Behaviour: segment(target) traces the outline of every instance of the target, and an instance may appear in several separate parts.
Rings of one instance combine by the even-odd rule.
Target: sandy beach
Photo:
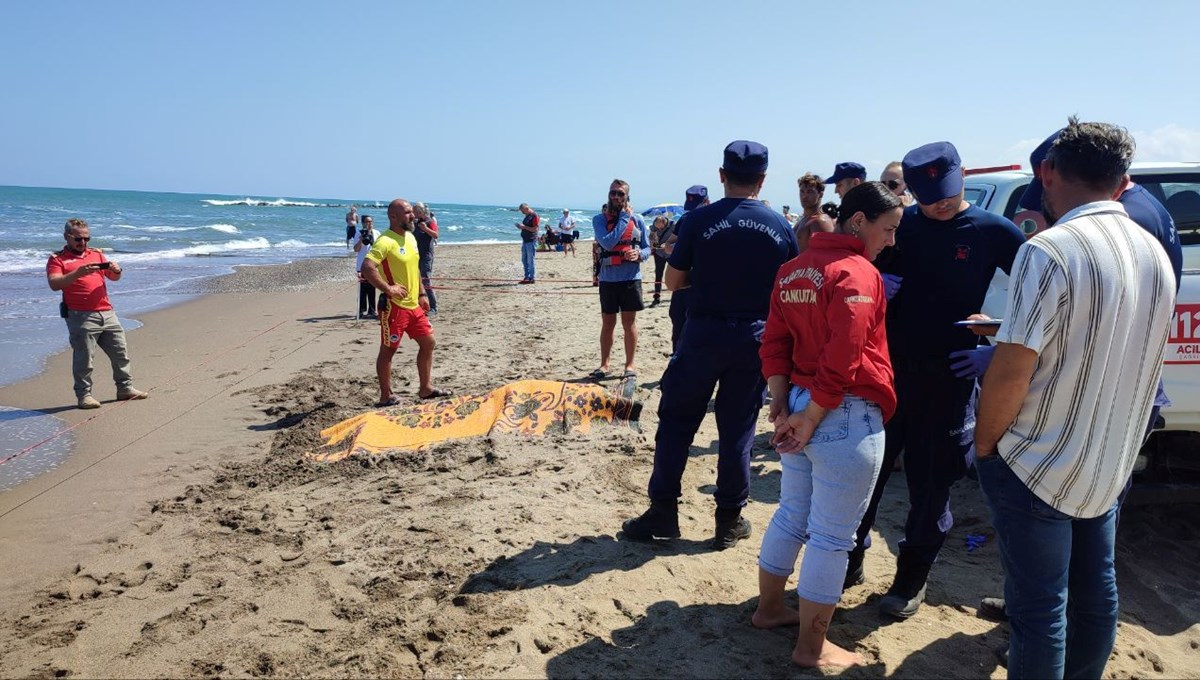
[[[613,428],[535,439],[507,435],[450,442],[424,450],[321,464],[305,458],[323,428],[373,407],[377,323],[354,318],[357,290],[351,258],[256,267],[203,283],[202,298],[140,317],[145,326],[128,334],[138,385],[152,394],[145,402],[117,402],[102,356],[97,363],[98,411],[74,410],[69,354],[54,356],[41,376],[0,390],[2,404],[53,413],[75,428],[76,451],[64,465],[0,496],[0,677],[808,677],[834,674],[799,669],[788,663],[795,630],[760,631],[751,627],[759,543],[778,499],[780,462],[769,446],[764,409],[755,445],[749,517],[754,535],[728,551],[710,553],[717,430],[710,416],[697,435],[685,479],[680,521],[685,538],[657,546],[618,538],[621,520],[643,511],[653,452],[659,379],[668,357],[670,326],[666,303],[640,314],[638,399],[644,403],[640,430]],[[520,287],[519,246],[442,246],[435,264],[441,283],[434,375],[437,386],[461,394],[480,393],[519,379],[578,380],[598,364],[599,303],[590,282],[590,257],[538,253],[538,284]],[[887,588],[907,506],[903,475],[896,474],[887,490],[864,584],[846,592],[829,637],[866,655],[870,665],[848,671],[849,677],[1006,677],[995,652],[1007,645],[1007,627],[978,616],[979,597],[1001,594],[1002,576],[992,530],[976,484],[964,479],[954,491],[955,526],[930,579],[926,606],[906,623],[888,623],[876,615],[876,602]],[[1200,677],[1200,507],[1138,506],[1123,511],[1117,554],[1122,620],[1106,677]],[[396,357],[394,386],[405,400],[416,401],[415,344],[406,339]],[[968,552],[966,534],[986,535],[982,548]]]

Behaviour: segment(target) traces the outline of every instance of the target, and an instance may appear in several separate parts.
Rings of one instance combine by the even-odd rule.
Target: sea
[[[227,195],[0,186],[0,385],[10,384],[39,374],[48,357],[67,348],[67,332],[57,310],[61,295],[48,289],[44,272],[48,256],[64,247],[63,228],[67,218],[78,217],[90,223],[91,245],[120,263],[125,273],[120,283],[109,285],[109,295],[127,331],[138,327],[137,315],[194,297],[197,280],[232,273],[234,266],[280,264],[304,258],[346,256],[345,215],[353,204],[360,215],[372,215],[377,230],[386,229],[386,199],[351,199],[256,195]],[[439,246],[520,242],[519,231],[512,225],[523,217],[514,206],[429,203],[439,225]],[[0,406],[0,462],[61,428],[62,422],[52,416]],[[38,449],[38,456],[25,455],[0,465],[0,492],[60,462],[69,450],[69,438],[63,437]],[[595,211],[572,210],[583,239],[592,239],[591,218]],[[545,219],[556,222],[564,206],[531,206]],[[69,376],[64,376],[64,403],[73,402]]]

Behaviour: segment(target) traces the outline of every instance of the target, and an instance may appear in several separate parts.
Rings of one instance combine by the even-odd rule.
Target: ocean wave
[[[140,227],[131,225],[122,224],[112,225],[116,228],[155,233],[176,233],[194,231],[205,229],[209,229],[228,234],[237,234],[242,232],[235,226],[230,224],[219,223],[214,224],[192,227],[169,226],[165,225]]]
[[[343,204],[335,203],[320,203],[304,201],[297,201],[280,198],[274,200],[258,199],[248,198],[231,200],[205,199],[200,202],[207,205],[219,207],[236,206],[265,207],[347,207]]]
[[[0,250],[0,273],[10,273],[40,269],[45,267],[47,260],[52,253],[49,249],[45,250],[26,248]]]
[[[153,241],[158,240],[151,236],[145,236],[132,235],[128,236],[110,236],[106,237],[106,241],[117,242],[136,242]]]
[[[345,248],[345,241],[336,241],[316,243],[310,243],[302,240],[294,239],[287,239],[274,244],[272,248],[326,248],[330,247],[339,248]]]
[[[445,228],[447,229],[445,230],[453,232],[458,231],[460,231],[464,228],[460,225],[451,225]]]
[[[268,249],[272,246],[267,239],[262,237],[211,244],[199,244],[183,248],[172,249],[142,253],[131,253],[122,257],[122,261],[139,262],[195,256],[213,256],[229,254],[243,251]]]

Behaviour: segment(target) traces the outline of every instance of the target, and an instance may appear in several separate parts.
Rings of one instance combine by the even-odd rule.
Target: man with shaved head
[[[414,213],[409,201],[395,198],[388,206],[389,229],[377,239],[364,260],[362,276],[389,299],[386,308],[380,315],[381,343],[376,363],[380,392],[379,406],[392,406],[401,402],[391,389],[391,363],[403,334],[407,333],[418,345],[417,364],[419,379],[418,395],[422,400],[449,396],[449,392],[434,389],[431,378],[435,338],[426,313],[429,308],[429,298],[422,285],[419,269],[419,254],[417,242],[413,234]]]

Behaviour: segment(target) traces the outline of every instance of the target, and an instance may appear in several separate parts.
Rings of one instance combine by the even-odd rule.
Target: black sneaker
[[[680,537],[677,502],[652,501],[650,508],[639,517],[627,520],[623,523],[622,530],[626,537],[637,540],[667,539]]]
[[[843,590],[845,590],[865,583],[864,559],[865,555],[864,551],[853,550],[848,553],[848,560],[847,569],[843,585]]]
[[[716,528],[714,537],[711,543],[712,548],[719,551],[724,550],[732,546],[738,541],[750,537],[752,529],[751,525],[745,518],[741,517],[740,509],[730,512],[718,508],[716,515]]]
[[[922,584],[919,590],[915,595],[909,596],[902,592],[898,592],[895,585],[880,599],[879,610],[883,615],[902,620],[909,618],[917,612],[924,600],[926,592],[926,585]]]

